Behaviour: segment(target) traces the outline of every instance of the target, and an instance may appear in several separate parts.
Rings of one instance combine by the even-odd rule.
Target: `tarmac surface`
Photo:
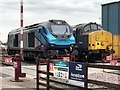
[[[15,77],[14,79],[15,74],[14,76],[14,70],[13,66],[4,66],[6,65],[0,67],[0,81],[1,83],[0,88],[3,90],[11,90],[15,89],[16,90],[16,89],[21,90],[25,90],[23,89],[28,90],[35,90],[36,86],[36,70],[35,67],[36,69],[35,65],[25,66],[22,67],[22,73],[26,73],[26,77],[20,77],[18,82],[15,82]],[[46,87],[40,86],[40,88],[44,88]]]

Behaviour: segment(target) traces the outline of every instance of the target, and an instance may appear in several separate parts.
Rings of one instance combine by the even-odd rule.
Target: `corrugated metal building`
[[[104,4],[102,6],[102,22],[103,28],[109,31],[113,34],[120,34],[120,0],[119,2],[115,2]]]
[[[112,56],[115,58],[120,58],[120,1],[116,2],[115,2],[104,4],[102,6],[102,25],[104,29],[110,31],[113,35],[113,49],[115,50],[115,54]]]

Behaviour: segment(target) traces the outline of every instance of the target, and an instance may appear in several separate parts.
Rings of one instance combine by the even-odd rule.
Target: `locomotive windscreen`
[[[70,28],[66,25],[51,25],[52,33],[56,35],[70,35],[71,33]]]
[[[84,28],[84,32],[90,31],[93,30],[103,30],[101,26],[97,24],[91,23],[89,24],[87,24]]]

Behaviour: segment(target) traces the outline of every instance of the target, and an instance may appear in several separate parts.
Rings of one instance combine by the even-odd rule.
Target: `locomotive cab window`
[[[38,29],[39,34],[41,31],[41,29]]]
[[[45,35],[46,34],[47,34],[46,30],[43,26],[42,29]]]
[[[18,34],[15,34],[14,43],[14,47],[18,47]]]
[[[91,30],[97,30],[97,25],[95,24],[91,24]]]
[[[93,24],[89,24],[84,27],[84,32],[95,30],[103,30],[101,26],[97,24],[91,23]]]
[[[42,28],[43,27],[39,27],[38,32],[39,30],[39,34],[41,32]]]
[[[35,32],[31,32],[29,33],[28,34],[28,47],[34,47],[35,42],[34,33]]]
[[[88,25],[84,27],[84,32],[90,31],[90,25]]]
[[[58,35],[70,35],[71,33],[70,28],[68,26],[64,25],[53,25],[51,26],[52,32],[53,34]]]
[[[102,27],[98,25],[98,30],[103,30],[103,28]]]

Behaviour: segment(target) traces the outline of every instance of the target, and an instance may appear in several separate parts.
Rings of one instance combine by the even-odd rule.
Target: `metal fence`
[[[88,90],[88,83],[97,84],[97,85],[101,85],[109,87],[111,87],[115,88],[115,90],[119,89],[120,87],[120,85],[107,82],[100,81],[88,79],[88,67],[95,68],[112,69],[110,70],[120,70],[120,66],[116,66],[104,65],[99,65],[84,63],[86,68],[85,69],[85,78],[84,87],[82,87],[74,85],[68,84],[66,83],[53,80],[50,79],[50,75],[51,75],[53,74],[49,72],[50,63],[57,62],[59,61],[57,60],[43,59],[39,59],[41,60],[37,60],[36,67],[37,73],[36,71],[37,79],[37,83],[36,81],[37,85],[37,87],[36,85],[37,90],[39,90],[39,85],[41,85],[47,87],[47,90],[49,90],[51,87],[51,89],[60,90],[65,90],[65,88],[61,88],[54,85],[55,86],[51,85],[50,86],[50,82],[53,82],[59,84],[65,85],[71,87],[73,87],[78,88],[74,90]],[[42,65],[45,64],[47,65],[47,71],[40,70],[40,65]],[[40,74],[44,74],[48,76],[45,78],[41,77]],[[41,82],[40,79],[43,80],[47,81],[46,82],[46,83]],[[68,88],[67,90],[69,90]]]

